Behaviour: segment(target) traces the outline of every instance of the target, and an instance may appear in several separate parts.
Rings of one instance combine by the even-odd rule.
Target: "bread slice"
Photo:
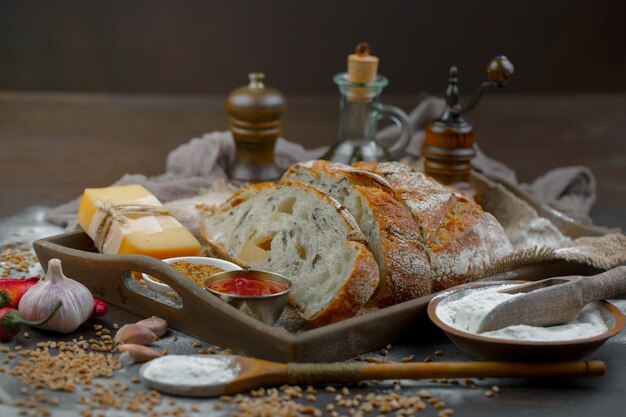
[[[373,256],[366,246],[366,239],[347,210],[336,201],[313,187],[297,182],[284,181],[280,184],[263,183],[250,186],[239,191],[202,222],[201,232],[210,247],[217,255],[249,268],[277,272],[292,280],[291,301],[299,310],[304,319],[317,326],[339,321],[356,315],[369,299],[378,285],[379,273]]]
[[[368,162],[356,164],[360,168],[382,175],[394,191],[396,198],[401,201],[408,207],[420,228],[429,254],[433,283],[433,291],[439,291],[480,277],[485,268],[514,251],[502,227],[492,215],[483,211],[481,207],[471,199],[452,187],[442,185],[421,173],[399,163],[377,163]]]
[[[430,266],[419,228],[408,209],[394,197],[393,190],[386,180],[379,175],[342,164],[323,161],[311,161],[294,165],[284,174],[283,179],[299,181],[317,188],[346,206],[369,241],[369,246],[378,264],[380,279],[379,287],[370,302],[380,307],[401,302],[431,293]]]

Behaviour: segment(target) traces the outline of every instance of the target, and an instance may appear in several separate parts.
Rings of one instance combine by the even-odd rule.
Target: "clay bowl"
[[[582,359],[596,350],[609,338],[615,335],[624,327],[625,318],[619,309],[610,303],[605,301],[599,302],[602,307],[601,313],[609,328],[606,332],[593,337],[573,340],[544,342],[534,341],[522,341],[493,338],[466,332],[452,327],[443,322],[436,314],[436,310],[439,304],[449,302],[459,298],[469,289],[483,288],[505,284],[523,284],[527,281],[494,281],[490,282],[467,284],[441,294],[432,299],[428,306],[428,314],[431,320],[460,348],[476,358],[483,360],[512,361],[561,361]]]

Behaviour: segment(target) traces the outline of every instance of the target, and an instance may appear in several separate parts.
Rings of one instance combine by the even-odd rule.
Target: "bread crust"
[[[382,162],[362,161],[351,164],[352,167],[366,171],[372,172],[384,177],[388,175],[396,173],[417,172],[414,168],[404,163],[395,161],[391,162]]]
[[[502,228],[489,213],[485,213],[480,206],[471,199],[454,188],[442,185],[422,173],[409,169],[398,163],[375,163],[370,162],[358,164],[384,176],[394,191],[396,198],[408,207],[420,228],[430,260],[432,275],[432,291],[437,292],[475,279],[481,276],[481,271],[490,264],[513,250]]]
[[[347,165],[321,160],[314,160],[292,165],[283,175],[283,179],[287,179],[292,175],[301,170],[305,170],[318,177],[323,173],[332,175],[343,174],[349,177],[353,185],[359,185],[370,186],[379,188],[392,195],[394,194],[393,189],[385,178],[373,172],[360,169]]]
[[[356,185],[355,188],[367,202],[375,215],[379,228],[380,243],[384,257],[386,275],[380,279],[379,288],[370,302],[380,307],[395,304],[429,294],[432,290],[430,275],[430,262],[415,220],[403,205],[387,193],[377,188]]]

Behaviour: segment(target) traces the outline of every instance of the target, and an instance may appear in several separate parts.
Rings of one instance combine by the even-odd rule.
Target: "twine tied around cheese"
[[[96,246],[99,252],[103,252],[103,248],[111,228],[113,222],[126,223],[133,218],[155,215],[170,215],[170,211],[164,207],[160,206],[141,204],[119,204],[115,205],[108,199],[100,199],[95,204],[95,208],[103,211],[105,215],[98,227],[94,240]]]

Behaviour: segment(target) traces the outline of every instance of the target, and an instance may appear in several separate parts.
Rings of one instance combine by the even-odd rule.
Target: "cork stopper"
[[[362,42],[357,45],[356,48],[355,53],[348,56],[348,66],[347,75],[349,82],[370,83],[376,80],[379,58],[370,54],[370,47],[368,43]]]

